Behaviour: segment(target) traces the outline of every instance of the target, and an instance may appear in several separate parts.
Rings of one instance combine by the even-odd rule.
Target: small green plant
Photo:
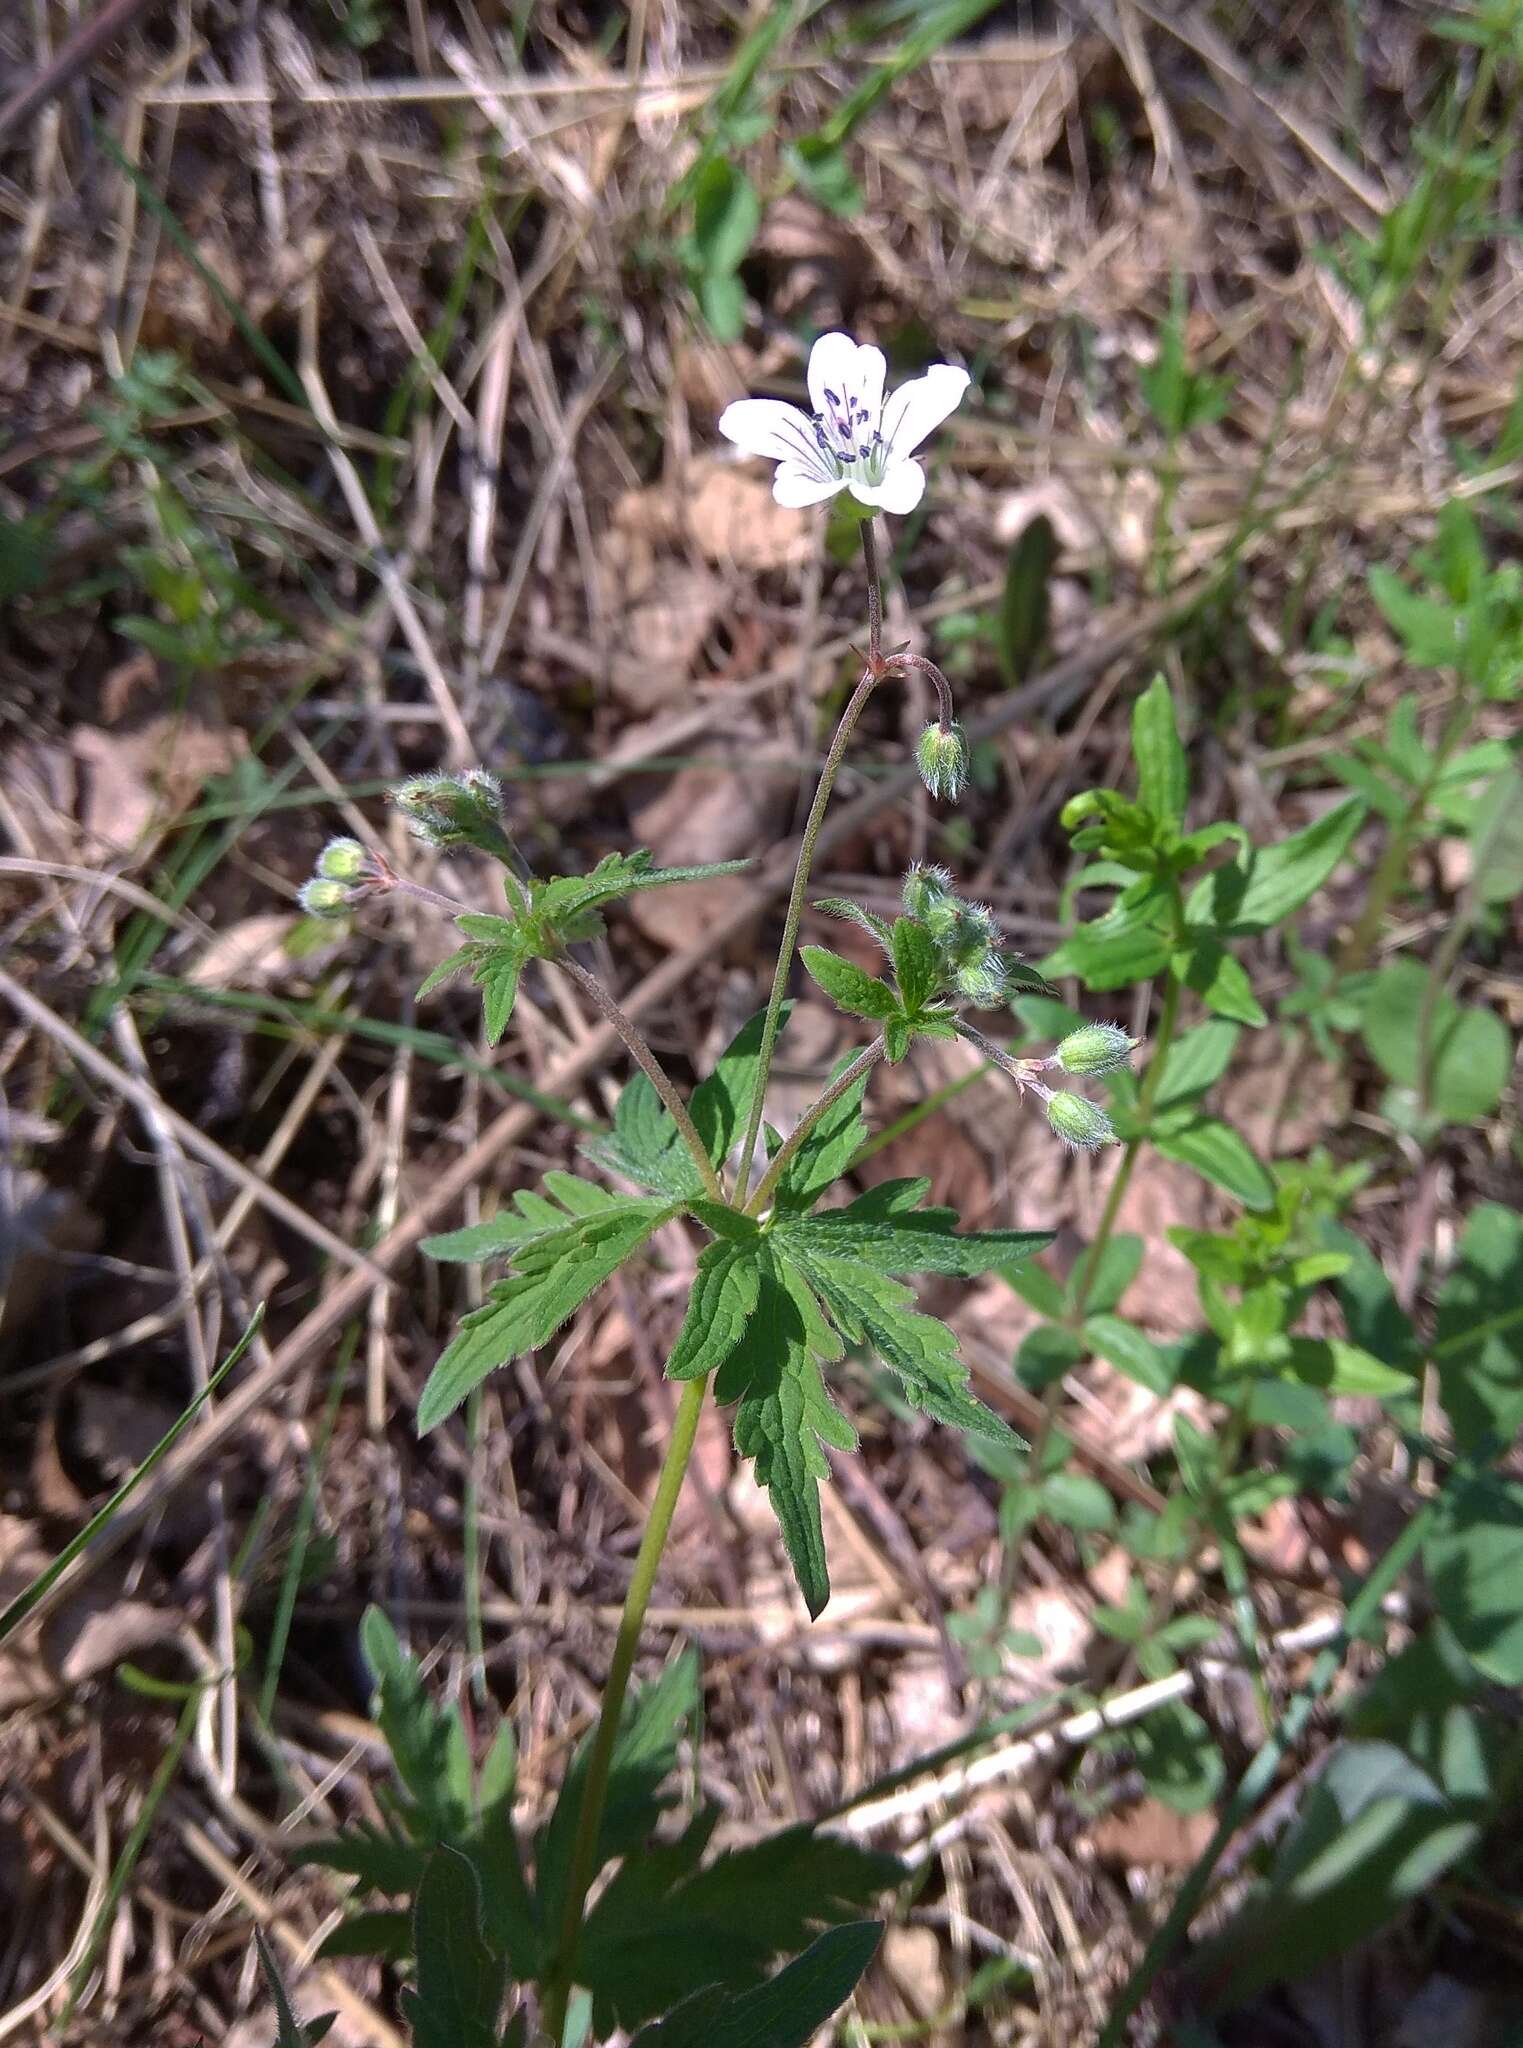
[[[842,1012],[874,1029],[785,1136],[765,1122],[766,1092],[824,811],[850,736],[874,691],[917,667],[938,689],[938,714],[919,744],[920,769],[933,796],[952,801],[966,781],[967,751],[944,675],[920,654],[883,648],[876,550],[870,522],[862,524],[870,618],[865,668],[832,740],[805,831],[769,999],[686,1100],[613,996],[575,956],[620,898],[732,871],[727,868],[658,869],[644,852],[610,855],[587,876],[528,876],[505,828],[497,786],[486,772],[416,777],[393,793],[414,834],[432,847],[476,849],[503,867],[503,912],[473,913],[400,874],[380,851],[350,838],[328,843],[302,896],[310,914],[334,917],[395,891],[426,897],[451,911],[463,941],[424,986],[465,973],[480,987],[488,1040],[502,1037],[527,970],[547,960],[568,971],[622,1038],[638,1070],[619,1097],[611,1133],[582,1147],[607,1182],[555,1171],[493,1218],[427,1241],[434,1258],[510,1265],[438,1360],[419,1401],[419,1429],[439,1428],[492,1372],[545,1342],[603,1281],[679,1219],[703,1235],[692,1292],[665,1371],[684,1390],[628,1594],[597,1728],[569,1769],[551,1818],[528,1845],[512,1829],[513,1756],[505,1733],[474,1769],[458,1712],[435,1710],[380,1614],[365,1625],[381,1720],[401,1783],[380,1829],[360,1827],[303,1852],[401,1904],[364,1910],[337,1937],[339,1949],[383,1954],[409,1967],[415,2039],[496,2042],[507,2003],[562,2041],[575,1988],[590,1996],[594,2031],[659,2025],[659,2039],[799,2041],[848,1991],[877,1934],[843,1926],[899,1878],[896,1864],[803,1826],[747,1850],[707,1854],[717,1813],[701,1811],[676,1838],[648,1847],[697,1697],[696,1663],[684,1658],[631,1702],[628,1689],[645,1611],[706,1398],[732,1409],[736,1450],[755,1465],[811,1616],[830,1596],[819,1496],[831,1451],[852,1451],[857,1434],[828,1387],[827,1371],[850,1350],[867,1350],[891,1370],[907,1405],[995,1447],[1015,1442],[1006,1424],[971,1395],[953,1332],[917,1307],[906,1275],[1005,1273],[1051,1241],[1045,1232],[960,1231],[952,1209],[927,1206],[925,1180],[893,1180],[842,1204],[830,1197],[864,1143],[863,1097],[878,1064],[903,1062],[916,1040],[959,1036],[988,1045],[967,1014],[1048,984],[1008,953],[989,911],[960,899],[944,871],[916,867],[904,880],[904,914],[891,922],[846,900],[818,906],[866,929],[883,948],[888,972],[876,977],[824,946],[803,947],[805,969]],[[909,509],[925,486],[912,452],[962,397],[967,374],[941,364],[885,400],[883,356],[836,333],[817,342],[808,368],[815,418],[768,399],[730,407],[723,431],[778,461],[774,492],[783,503],[817,502],[848,490],[862,505]],[[1046,1057],[990,1054],[1072,1144],[1109,1139],[1106,1111],[1079,1089],[1125,1064],[1132,1041],[1113,1027],[1079,1025]],[[589,1911],[592,1884],[614,1867]]]

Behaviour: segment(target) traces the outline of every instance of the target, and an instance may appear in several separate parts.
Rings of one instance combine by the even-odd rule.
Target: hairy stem
[[[612,1026],[651,1083],[673,1119],[698,1168],[706,1192],[713,1201],[725,1203],[726,1193],[679,1092],[639,1031],[599,980],[567,953],[559,960],[590,998],[604,1019]]]
[[[693,1448],[708,1381],[707,1376],[685,1384],[623,1608],[578,1814],[556,1955],[545,1992],[544,2025],[553,2048],[560,2048],[575,1971],[586,1897],[598,1870],[598,1847],[614,1752],[626,1694],[649,1600]]]
[[[861,530],[865,569],[868,587],[869,641],[869,660],[874,667],[881,658],[882,624],[882,595],[873,516],[869,515],[861,522]]]
[[[826,807],[849,738],[872,692],[885,671],[882,652],[882,590],[873,519],[870,515],[861,524],[869,620],[868,666],[851,697],[835,733],[805,825],[764,1023],[753,1099],[742,1144],[736,1184],[737,1201],[743,1203],[764,1111],[764,1095],[815,850]]]
[[[804,1113],[796,1127],[779,1150],[746,1207],[746,1214],[755,1217],[764,1213],[784,1172],[815,1125],[847,1092],[864,1075],[884,1058],[886,1047],[881,1036],[865,1047]]]
[[[829,798],[849,739],[880,677],[870,666],[859,682],[839,722],[827,756],[804,829],[764,1023],[752,1103],[740,1155],[736,1186],[737,1201],[743,1203],[763,1114],[765,1090],[777,1036],[781,1011],[801,921],[815,849]]]

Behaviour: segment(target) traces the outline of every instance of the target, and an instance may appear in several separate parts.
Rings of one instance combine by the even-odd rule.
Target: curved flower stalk
[[[838,331],[819,336],[811,351],[806,375],[812,413],[780,400],[750,397],[730,404],[719,419],[719,432],[747,453],[776,461],[773,498],[789,508],[819,504],[846,490],[863,506],[903,515],[918,506],[926,484],[924,467],[912,457],[930,434],[957,408],[971,381],[965,369],[942,362],[899,387],[885,399],[886,359],[881,351]]]

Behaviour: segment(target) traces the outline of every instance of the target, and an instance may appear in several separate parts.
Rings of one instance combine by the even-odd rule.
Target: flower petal
[[[810,506],[834,497],[848,483],[846,478],[830,478],[807,470],[790,459],[779,464],[773,480],[773,497],[779,505],[794,508]]]
[[[861,503],[895,514],[904,514],[913,510],[923,494],[926,480],[921,464],[913,460],[896,461],[878,484],[869,484],[856,479],[849,480],[852,493]]]
[[[891,462],[909,455],[956,409],[971,381],[967,371],[953,365],[939,364],[931,366],[923,376],[908,382],[891,394],[884,409],[882,431]]]
[[[870,425],[876,426],[883,390],[886,365],[881,351],[872,346],[861,346],[845,332],[835,331],[821,335],[812,346],[807,373],[808,388],[814,413],[824,415],[831,409],[828,402],[833,395],[838,410],[846,408],[852,398],[868,408]]]
[[[718,423],[720,433],[747,453],[779,461],[785,460],[810,469],[823,480],[829,473],[816,441],[812,422],[799,408],[779,400],[754,398],[735,401],[725,408]]]

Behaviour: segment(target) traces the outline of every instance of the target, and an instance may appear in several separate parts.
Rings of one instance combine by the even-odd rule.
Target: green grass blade
[[[264,1306],[260,1303],[231,1353],[141,1464],[118,1489],[96,1515],[68,1542],[60,1554],[0,1614],[0,1643],[4,1642],[27,1618],[99,1532],[105,1528],[135,1490],[168,1453],[223,1380],[246,1353],[263,1322]]]

